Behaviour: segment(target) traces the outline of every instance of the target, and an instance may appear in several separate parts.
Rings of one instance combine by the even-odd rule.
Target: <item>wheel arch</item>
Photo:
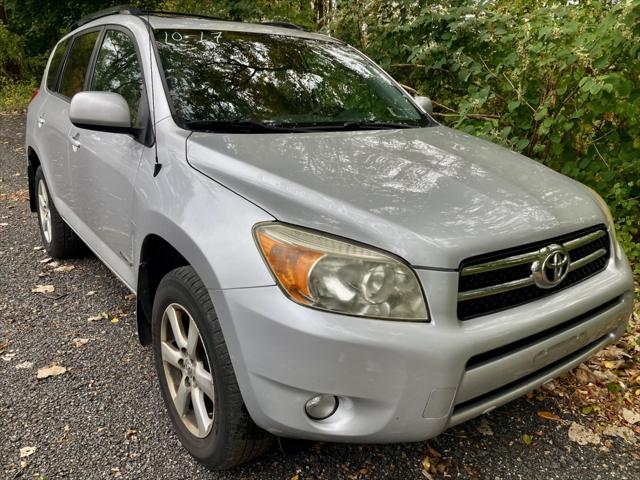
[[[154,233],[145,236],[140,248],[136,290],[137,306],[137,324],[139,341],[144,345],[151,344],[151,322],[153,303],[158,286],[163,277],[170,271],[180,267],[189,265],[195,270],[196,268],[179,250],[162,236]]]
[[[27,170],[28,184],[29,202],[30,212],[37,212],[37,204],[35,188],[35,174],[37,169],[41,164],[40,158],[33,147],[29,146],[27,150]]]

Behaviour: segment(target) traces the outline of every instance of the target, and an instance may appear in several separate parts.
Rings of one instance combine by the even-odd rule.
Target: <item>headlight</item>
[[[599,206],[606,218],[612,239],[614,247],[617,243],[616,240],[615,223],[608,206],[602,197],[594,190],[588,187],[587,188],[591,193],[594,199]]]
[[[400,320],[427,321],[428,317],[426,303],[418,279],[411,268],[392,256],[361,246],[313,232],[280,224],[260,224],[254,229],[255,237],[267,264],[284,292],[293,300],[300,304],[319,309],[351,315]]]

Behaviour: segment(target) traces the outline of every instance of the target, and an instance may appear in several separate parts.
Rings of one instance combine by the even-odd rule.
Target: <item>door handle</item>
[[[37,123],[38,127],[41,128],[45,122],[46,121],[44,117],[41,114],[38,118]]]
[[[80,141],[78,139],[80,135],[81,134],[77,133],[74,135],[69,135],[69,139],[73,150],[75,152],[77,152],[81,145]]]

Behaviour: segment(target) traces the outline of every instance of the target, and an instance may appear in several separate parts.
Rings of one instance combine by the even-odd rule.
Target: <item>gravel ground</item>
[[[639,479],[640,471],[639,448],[614,437],[603,443],[582,445],[568,439],[570,423],[583,421],[563,411],[562,406],[539,391],[471,422],[448,431],[429,442],[381,446],[329,444],[287,441],[257,462],[226,472],[209,472],[194,462],[182,448],[171,429],[156,383],[150,349],[139,345],[136,335],[134,302],[125,287],[92,255],[59,263],[76,267],[70,271],[55,271],[56,265],[44,262],[36,218],[28,210],[23,115],[0,114],[0,478],[88,478],[301,479],[370,478],[417,479],[428,477],[422,473],[425,457],[445,471],[433,474],[437,477],[512,479],[539,479],[562,478],[599,479],[614,475],[618,479]],[[68,370],[59,376],[37,380],[37,370],[56,364]],[[36,285],[53,285],[56,291],[45,294],[31,292]],[[551,411],[562,418],[554,422],[537,416],[538,411]],[[34,447],[34,453],[21,458],[21,448]],[[108,312],[108,319],[87,321],[103,312]]]

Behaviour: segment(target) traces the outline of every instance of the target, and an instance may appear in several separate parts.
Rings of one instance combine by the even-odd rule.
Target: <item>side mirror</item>
[[[416,96],[415,95],[414,100],[419,107],[427,113],[430,114],[434,113],[433,112],[433,106],[432,102],[429,97],[423,96]]]
[[[87,92],[80,92],[74,95],[71,101],[69,113],[71,123],[80,128],[98,131],[102,131],[116,133],[132,133],[130,114],[130,110],[126,101],[120,94],[112,92],[103,92],[89,91]]]

